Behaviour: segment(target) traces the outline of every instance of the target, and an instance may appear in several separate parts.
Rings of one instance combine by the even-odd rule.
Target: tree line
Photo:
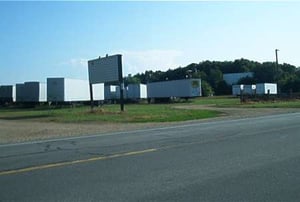
[[[261,63],[241,58],[234,61],[205,61],[198,63],[194,63],[190,64],[185,67],[179,67],[175,69],[170,69],[166,71],[154,71],[150,70],[143,73],[139,73],[133,76],[130,75],[125,78],[125,85],[131,83],[144,83],[169,80],[175,80],[189,78],[201,78],[203,95],[208,96],[213,94],[218,95],[226,95],[231,94],[231,86],[226,83],[223,79],[223,74],[230,73],[234,73],[253,72],[253,77],[251,78],[247,77],[240,80],[239,84],[273,83],[277,83],[279,92],[281,93],[300,92],[300,68],[289,64],[284,63],[277,66],[275,62],[265,62]]]

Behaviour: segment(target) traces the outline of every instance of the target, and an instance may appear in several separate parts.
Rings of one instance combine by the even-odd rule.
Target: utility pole
[[[122,70],[122,56],[120,55],[118,55],[118,69],[119,67],[118,71],[119,75],[118,74],[119,79],[120,95],[120,109],[122,113],[124,110],[124,82]]]
[[[276,60],[276,64],[275,73],[274,80],[275,82],[278,78],[279,80],[279,73],[278,58],[278,53],[279,49],[275,49]],[[280,93],[280,88],[279,91]]]
[[[278,71],[278,53],[279,49],[275,49],[276,61],[276,71]]]

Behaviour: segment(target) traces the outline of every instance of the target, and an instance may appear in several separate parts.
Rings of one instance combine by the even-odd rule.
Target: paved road
[[[102,136],[97,136],[10,145],[0,145],[0,201],[299,201],[300,197],[300,113],[288,114],[246,119],[205,123],[196,123],[165,128],[109,134]]]

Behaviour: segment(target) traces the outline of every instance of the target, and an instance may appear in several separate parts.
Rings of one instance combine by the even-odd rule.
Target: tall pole
[[[276,72],[278,69],[278,53],[279,49],[275,49],[276,61]]]
[[[118,59],[119,65],[118,63],[119,71],[119,79],[120,95],[120,109],[123,113],[124,109],[124,83],[122,69],[122,59],[121,55],[117,56],[120,58]]]
[[[94,107],[93,91],[93,84],[91,83],[89,84],[90,94],[90,100],[91,104],[90,102],[91,107],[91,111],[93,111]]]
[[[279,73],[278,58],[278,53],[279,49],[275,49],[276,61],[276,65],[275,72],[274,81],[276,81],[276,79],[279,79]],[[278,92],[280,93],[280,87]]]

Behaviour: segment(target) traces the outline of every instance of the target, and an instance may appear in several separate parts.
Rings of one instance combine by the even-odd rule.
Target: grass
[[[299,101],[293,100],[295,101],[277,101],[271,102],[273,101],[265,102],[249,103],[243,104],[240,106],[251,108],[300,108],[300,101]]]
[[[202,105],[208,105],[218,107],[228,108],[232,107],[245,108],[300,108],[300,100],[291,100],[283,101],[277,100],[279,101],[274,101],[270,100],[270,101],[249,102],[245,103],[241,103],[239,98],[235,97],[216,96],[218,97],[206,97],[194,99],[191,104]]]
[[[175,109],[172,104],[160,104],[155,105],[141,104],[130,104],[125,106],[125,112],[120,112],[118,105],[105,105],[100,108],[96,108],[92,113],[88,106],[72,108],[63,108],[57,109],[45,107],[41,108],[21,109],[0,109],[0,119],[12,120],[37,119],[44,121],[65,122],[95,122],[99,121],[104,122],[131,123],[158,122],[166,122],[183,121],[216,117],[221,113],[211,110],[199,110]]]
[[[215,96],[213,97],[205,97],[197,98],[193,100],[192,101],[193,104],[202,105],[211,105],[217,107],[236,107],[240,105],[240,99],[235,97]]]
[[[237,107],[240,108],[300,108],[300,100],[286,101],[276,101],[244,103],[240,103],[239,98],[219,96],[219,97],[204,97],[193,99],[189,103],[166,104],[129,104],[125,105],[125,111],[121,113],[119,109],[119,105],[105,105],[100,108],[95,108],[94,112],[91,112],[89,106],[84,106],[72,108],[71,107],[59,108],[52,108],[47,106],[43,106],[34,108],[0,108],[0,119],[13,120],[19,120],[32,119],[42,121],[65,122],[104,122],[127,123],[163,122],[171,122],[192,120],[218,117],[221,113],[216,110],[192,109],[175,108],[174,106],[189,105],[208,105],[223,108]]]

